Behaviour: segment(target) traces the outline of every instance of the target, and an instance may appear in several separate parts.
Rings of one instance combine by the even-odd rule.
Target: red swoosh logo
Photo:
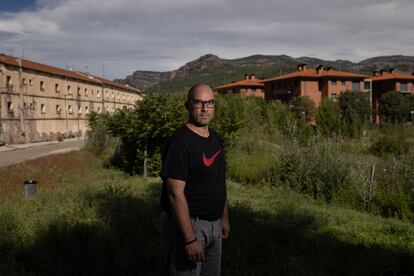
[[[210,167],[214,162],[215,158],[219,155],[222,149],[221,148],[209,158],[206,157],[204,153],[203,154],[203,162],[206,167]]]

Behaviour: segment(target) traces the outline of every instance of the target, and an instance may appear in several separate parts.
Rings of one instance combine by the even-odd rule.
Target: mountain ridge
[[[190,81],[197,82],[197,81],[208,82],[215,86],[234,80],[240,79],[246,73],[255,73],[264,77],[268,77],[294,70],[298,64],[306,64],[310,67],[315,67],[321,64],[339,70],[363,73],[368,74],[375,70],[388,69],[392,68],[399,71],[411,74],[414,70],[414,56],[396,55],[382,56],[378,56],[365,59],[359,62],[354,62],[342,59],[333,60],[326,60],[314,57],[309,57],[305,56],[296,58],[286,55],[267,55],[257,54],[235,59],[223,59],[213,54],[206,54],[181,66],[175,70],[162,72],[141,70],[137,70],[123,79],[118,80],[131,86],[142,90],[145,92],[162,92],[166,89],[172,92],[184,89],[188,87]]]

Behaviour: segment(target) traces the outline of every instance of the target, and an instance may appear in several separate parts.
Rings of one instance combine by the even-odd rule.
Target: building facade
[[[225,95],[226,94],[238,94],[248,96],[255,96],[259,97],[264,98],[264,87],[263,80],[257,79],[254,74],[246,74],[244,80],[239,81],[227,84],[214,88],[217,93]]]
[[[278,99],[284,102],[289,103],[293,102],[297,96],[309,96],[318,106],[323,98],[330,98],[334,101],[336,101],[340,94],[347,91],[363,91],[370,92],[369,82],[366,82],[369,76],[353,73],[333,70],[330,68],[325,68],[321,65],[314,69],[307,69],[305,63],[298,66],[296,71],[269,79],[264,80],[265,99],[269,100],[274,99]]]
[[[385,93],[390,91],[394,91],[401,94],[406,96],[410,95],[414,95],[414,72],[411,75],[407,74],[397,73],[392,68],[387,71],[383,70],[373,72],[373,76],[371,77],[372,85],[372,105],[374,114],[375,122],[378,123],[380,122],[379,111],[380,97]]]
[[[19,59],[8,55],[0,54],[0,143],[23,143],[56,139],[60,137],[70,137],[83,136],[87,129],[88,114],[93,111],[98,113],[115,111],[116,109],[133,107],[137,100],[142,100],[143,94],[138,90],[121,83],[101,78],[85,73],[58,68],[23,59]]]

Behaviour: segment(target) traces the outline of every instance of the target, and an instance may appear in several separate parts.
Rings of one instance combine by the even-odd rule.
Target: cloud
[[[254,54],[285,54],[297,57],[307,55],[329,59],[348,59],[356,61],[377,55],[402,54],[411,55],[414,38],[411,28],[414,24],[414,17],[410,16],[414,8],[414,3],[408,0],[316,0],[312,1],[304,0],[277,1],[259,0],[253,1],[237,0],[105,0],[38,0],[34,9],[15,13],[0,13],[0,39],[0,51],[4,52],[11,48],[18,52],[25,48],[26,57],[53,65],[64,67],[66,63],[81,68],[88,66],[93,73],[100,74],[103,63],[108,77],[122,78],[136,70],[171,70],[206,53],[213,53],[225,58],[236,58]]]

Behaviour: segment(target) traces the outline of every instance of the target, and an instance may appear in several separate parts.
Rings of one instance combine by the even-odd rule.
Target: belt
[[[200,220],[205,220],[211,222],[217,220],[215,219],[208,219],[198,216],[196,216],[190,215],[190,219],[192,219],[198,222]],[[168,212],[165,212],[166,216],[170,218],[174,218],[173,217],[172,213]]]

